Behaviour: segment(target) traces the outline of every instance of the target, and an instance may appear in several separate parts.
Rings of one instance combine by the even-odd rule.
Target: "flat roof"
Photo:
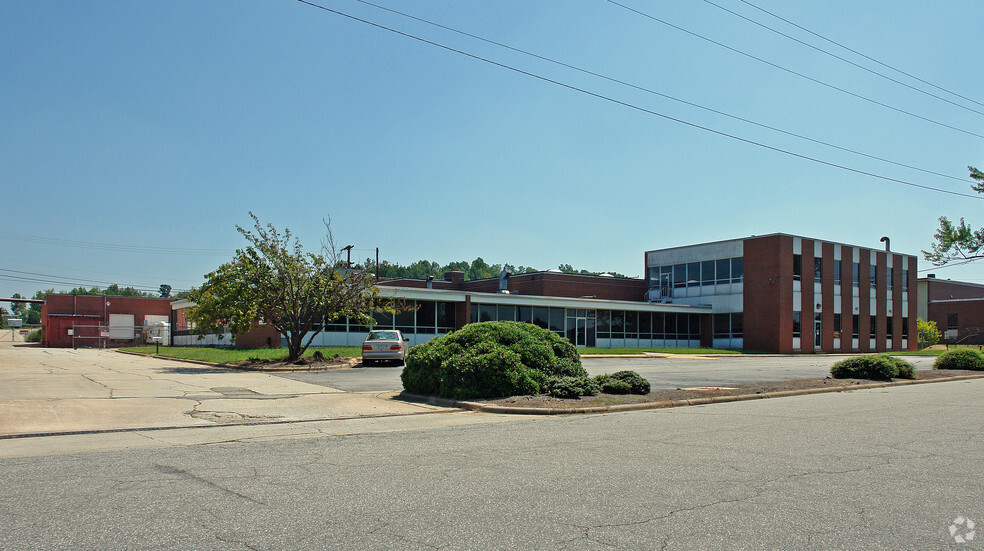
[[[626,301],[590,298],[578,298],[532,295],[496,293],[443,289],[427,289],[391,286],[379,287],[380,295],[411,300],[433,300],[451,302],[464,302],[468,296],[473,304],[527,305],[532,306],[560,307],[582,309],[611,309],[635,311],[694,313],[712,313],[711,305],[695,305],[668,303],[654,303],[638,301]]]
[[[746,240],[779,236],[804,239],[837,245],[844,247],[854,247],[874,250],[878,250],[880,247],[871,247],[855,244],[851,244],[805,236],[777,232],[767,234],[757,235],[699,243],[649,250],[645,251],[645,255],[652,252],[660,252],[706,245],[720,244],[739,241],[742,242]],[[911,254],[895,251],[888,251],[890,252],[906,256],[916,256]]]

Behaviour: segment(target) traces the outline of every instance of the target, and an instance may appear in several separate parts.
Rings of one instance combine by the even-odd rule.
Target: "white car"
[[[391,361],[396,362],[400,365],[404,364],[409,341],[399,330],[372,330],[364,341],[362,348],[362,364],[367,367],[374,365],[380,361]]]

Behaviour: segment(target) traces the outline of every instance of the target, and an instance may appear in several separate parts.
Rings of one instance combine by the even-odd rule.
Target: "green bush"
[[[904,360],[883,354],[873,354],[853,357],[836,362],[831,369],[831,373],[834,378],[850,378],[884,380],[889,380],[893,378],[914,378],[914,366]]]
[[[35,343],[41,341],[41,329],[39,328],[30,331],[24,338],[25,342]]]
[[[571,343],[552,332],[527,323],[517,322],[482,322],[470,324],[457,331],[410,348],[401,377],[404,387],[408,392],[462,399],[537,394],[546,390],[550,378],[573,377],[587,377],[576,349]]]
[[[646,394],[650,392],[651,386],[648,380],[642,377],[637,373],[633,371],[621,371],[611,374],[598,375],[595,380],[603,392],[611,394]]]
[[[984,371],[984,356],[977,350],[969,348],[958,348],[960,349],[949,350],[939,355],[933,365],[933,369],[970,370]]]
[[[577,398],[581,396],[589,396],[597,394],[601,390],[595,380],[587,376],[579,377],[565,377],[553,377],[548,379],[545,385],[544,392],[554,397],[561,398]]]

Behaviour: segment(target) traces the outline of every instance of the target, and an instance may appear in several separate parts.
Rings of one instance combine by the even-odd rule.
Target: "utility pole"
[[[341,249],[342,250],[347,252],[347,260],[346,267],[351,270],[351,251],[353,247],[351,244],[346,246]]]

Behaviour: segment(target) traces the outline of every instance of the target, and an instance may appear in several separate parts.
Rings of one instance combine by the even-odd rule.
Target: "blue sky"
[[[244,243],[233,226],[249,224],[248,212],[294,232],[308,248],[318,248],[327,216],[340,243],[355,245],[358,259],[375,255],[404,265],[423,258],[441,263],[474,259],[551,269],[561,263],[641,277],[645,250],[778,232],[879,248],[881,235],[891,236],[893,250],[913,254],[929,247],[940,214],[984,225],[981,200],[922,190],[786,155],[654,115],[649,111],[831,163],[925,186],[971,194],[966,166],[983,164],[984,106],[940,91],[839,48],[765,14],[757,6],[942,88],[984,104],[984,53],[976,23],[984,19],[984,4],[976,0],[803,2],[713,0],[717,4],[964,107],[908,89],[767,31],[706,2],[619,2],[679,27],[834,86],[933,121],[919,119],[790,74],[605,1],[535,2],[378,1],[381,5],[663,94],[832,144],[956,178],[947,178],[884,163],[763,129],[349,0],[323,1],[321,5],[564,84],[581,92],[421,42],[294,1],[78,2],[37,0],[0,5],[0,185],[4,196],[0,249],[0,297],[50,288],[106,281],[154,289],[162,282],[181,290],[196,284]],[[941,277],[984,282],[984,262],[934,271]]]

